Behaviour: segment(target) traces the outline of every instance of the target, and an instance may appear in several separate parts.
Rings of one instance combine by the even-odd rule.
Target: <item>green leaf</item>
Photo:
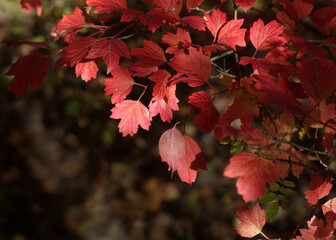
[[[271,192],[264,194],[261,199],[258,200],[259,203],[263,203],[264,204],[277,200],[277,195],[275,193]]]
[[[277,183],[272,184],[269,188],[271,190],[269,191],[276,192],[280,189],[280,185]]]
[[[287,187],[291,188],[295,188],[296,186],[297,185],[293,182],[288,180],[285,180],[281,182],[281,184]]]
[[[279,200],[278,202],[279,206],[285,210],[288,210],[289,208],[289,201],[286,197],[282,195],[278,195]]]
[[[285,187],[281,187],[280,189],[280,193],[286,196],[292,196],[296,195],[296,192],[293,190]]]
[[[268,221],[272,221],[277,217],[279,209],[278,203],[277,202],[273,202],[269,204],[266,210],[266,217]]]
[[[244,147],[244,143],[243,143],[239,141],[234,141],[232,145],[230,151],[231,154],[236,154],[242,151]]]

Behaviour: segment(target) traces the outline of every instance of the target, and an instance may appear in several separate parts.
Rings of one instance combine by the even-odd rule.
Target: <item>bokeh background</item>
[[[0,44],[0,240],[162,240],[210,240],[241,239],[234,230],[235,213],[243,202],[241,197],[237,195],[234,180],[223,177],[223,171],[229,160],[229,146],[219,144],[213,135],[204,135],[202,131],[197,130],[191,121],[186,126],[186,130],[199,144],[207,161],[208,171],[199,171],[197,181],[191,186],[181,182],[176,173],[172,177],[167,165],[161,162],[158,152],[158,141],[164,130],[171,128],[173,124],[163,123],[156,117],[149,132],[140,129],[136,136],[123,138],[117,128],[118,121],[109,118],[111,106],[109,98],[104,95],[104,84],[105,76],[102,70],[96,78],[87,83],[75,77],[74,69],[63,69],[51,71],[46,78],[42,87],[35,92],[30,89],[25,97],[18,99],[8,89],[11,78],[4,75],[12,63],[20,57],[37,50],[29,46],[11,47]],[[27,14],[22,12],[18,0],[0,0],[0,41],[9,40],[52,41],[50,33],[62,14],[71,13],[75,6],[84,7],[84,0],[69,1],[63,0],[43,1],[44,7],[42,17],[37,17],[35,13]],[[281,211],[277,220],[265,226],[265,232],[271,237],[279,237],[288,238],[298,223],[307,221],[311,216],[302,198],[293,196],[290,212]],[[182,86],[178,93],[181,101],[186,100],[190,92]],[[189,110],[187,105],[180,104],[181,112],[175,118],[180,119]],[[63,47],[62,43],[50,43],[54,47]],[[304,189],[300,191],[307,190],[307,184],[303,181]]]

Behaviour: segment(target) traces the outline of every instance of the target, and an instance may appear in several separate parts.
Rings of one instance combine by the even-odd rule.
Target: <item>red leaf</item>
[[[111,95],[112,93],[112,97],[111,100],[112,104],[119,103],[123,101],[124,101],[127,96],[131,91],[134,84],[135,83],[129,71],[129,70],[122,66],[117,66],[119,67],[114,68],[111,73],[113,76],[113,78],[107,78],[105,81],[105,87],[106,95]]]
[[[176,3],[180,0],[153,0],[153,3],[167,12],[176,5]]]
[[[214,9],[211,16],[206,13],[204,18],[206,22],[206,25],[209,30],[213,36],[215,41],[217,37],[217,35],[219,31],[226,22],[226,14],[220,10],[218,9]]]
[[[282,6],[283,6],[287,13],[289,13],[290,17],[295,20],[303,18],[309,15],[311,12],[314,6],[315,5],[311,2],[304,0],[297,0],[291,1],[285,0],[281,0],[280,2]]]
[[[258,75],[254,75],[255,78],[257,78],[257,88],[263,91],[258,96],[257,101],[265,104],[276,105],[282,107],[286,109],[288,113],[300,116],[306,116],[307,109],[290,93],[292,92],[285,91],[276,84],[267,76]]]
[[[210,133],[215,126],[218,120],[219,114],[216,108],[214,107],[212,99],[208,93],[204,91],[200,91],[200,92],[193,93],[189,98],[188,104],[189,103],[196,107],[201,109],[201,113],[196,116],[194,120],[196,124],[196,126],[203,129],[206,133]]]
[[[331,60],[320,59],[315,61],[311,59],[307,58],[302,58],[301,62],[297,62],[297,74],[302,84],[302,86],[306,93],[310,96],[317,102],[322,101],[329,97],[336,88],[336,80],[335,82],[336,68],[335,63]]]
[[[160,99],[154,96],[151,101],[149,105],[150,116],[153,117],[159,114],[163,122],[167,121],[169,124],[173,117],[172,110],[177,111],[179,110],[178,103],[179,101],[175,94],[176,89],[176,85],[172,85],[172,86],[166,88],[165,91],[165,97]]]
[[[190,87],[194,87],[201,86],[209,79],[211,71],[211,66],[210,57],[205,55],[198,51],[194,48],[190,48],[188,55],[182,52],[175,55],[171,62],[167,63],[177,71],[179,76],[186,74],[188,78],[186,81]]]
[[[23,11],[27,13],[30,13],[34,8],[38,16],[41,16],[42,12],[42,5],[40,1],[41,0],[21,0],[20,2],[22,10]]]
[[[238,234],[239,234],[243,237],[251,238],[257,235],[262,232],[262,228],[263,228],[266,222],[266,218],[265,213],[264,211],[260,209],[259,204],[256,204],[253,208],[252,213],[246,205],[244,205],[240,206],[239,210],[237,213],[237,217],[240,222],[235,228]]]
[[[97,41],[91,46],[87,56],[88,59],[101,58],[106,63],[107,67],[107,73],[110,73],[117,65],[118,67],[120,57],[122,56],[126,58],[131,58],[128,47],[122,40],[117,39],[109,40],[105,38]]]
[[[186,2],[186,6],[189,12],[191,11],[191,9],[196,7],[200,5],[204,0],[187,0]]]
[[[167,44],[171,46],[165,50],[166,53],[175,54],[179,52],[179,51],[183,49],[182,46],[185,42],[191,43],[191,38],[188,32],[185,30],[181,28],[178,28],[176,34],[174,34],[170,32],[166,33],[161,39],[162,42]]]
[[[151,118],[148,109],[139,101],[130,100],[126,100],[118,104],[112,109],[112,113],[110,117],[114,119],[121,119],[118,127],[123,136],[124,137],[128,135],[133,136],[138,130],[139,124],[144,130],[149,130],[150,123],[152,119]]]
[[[30,55],[20,58],[17,62],[12,65],[10,69],[5,75],[9,76],[14,75],[14,77],[11,82],[9,87],[9,91],[11,91],[18,97],[24,96],[30,84],[35,91],[42,85],[43,81],[49,70],[50,62],[50,58],[44,54],[38,53],[31,53]]]
[[[174,127],[166,131],[161,137],[159,141],[159,151],[162,161],[167,163],[172,171],[172,175],[176,169],[178,173],[181,180],[190,184],[194,182],[196,178],[197,174],[197,168],[206,170],[205,161],[200,155],[201,151],[198,145],[193,139],[188,136],[184,135],[178,130]]]
[[[327,35],[331,34],[330,33],[330,28],[334,28],[331,22],[332,18],[336,15],[336,8],[330,7],[324,7],[319,9],[313,13],[312,18],[316,26],[319,30]]]
[[[310,53],[311,56],[316,57],[320,57],[324,58],[325,56],[328,52],[322,47],[315,45],[312,44],[303,38],[301,37],[295,37],[291,42],[292,45],[294,45],[297,51],[297,55],[296,57],[297,59],[300,58],[306,54]]]
[[[160,100],[164,98],[166,94],[166,90],[168,81],[171,76],[166,70],[160,70],[156,72],[151,76],[149,78],[150,80],[156,83],[153,90],[153,96],[158,100]]]
[[[245,35],[246,29],[243,29],[239,28],[243,25],[244,19],[240,19],[238,20],[234,20],[228,21],[220,31],[218,35],[218,43],[221,43],[230,47],[234,50],[236,51],[236,45],[238,46],[242,46],[242,47],[246,46],[245,39]]]
[[[269,23],[265,26],[262,20],[260,18],[256,23],[255,21],[252,27],[251,26],[250,35],[250,39],[253,45],[256,49],[257,50],[267,50],[275,47],[284,45],[287,42],[285,38],[279,36],[282,32],[283,34],[284,27],[283,25],[279,23],[274,20]]]
[[[89,61],[86,61],[77,63],[75,69],[76,77],[77,77],[81,76],[82,80],[86,81],[86,82],[90,80],[92,78],[96,78],[96,74],[98,71],[98,66],[97,66],[95,61],[93,60]]]
[[[106,13],[110,13],[114,11],[125,10],[127,9],[127,5],[126,0],[112,0],[114,1],[108,0],[87,0],[86,3],[89,6],[94,6],[96,7],[94,13],[100,13],[98,14]]]
[[[260,74],[269,74],[275,76],[273,77],[278,77],[279,73],[284,76],[288,77],[294,75],[294,69],[295,69],[294,65],[290,63],[287,59],[291,57],[295,52],[289,50],[285,47],[278,47],[273,49],[263,58],[253,58],[244,56],[240,58],[239,64],[243,65],[252,64],[253,70],[258,72]]]
[[[243,124],[247,126],[253,121],[253,118],[259,116],[259,109],[258,105],[255,101],[255,100],[245,94],[239,93],[235,98],[233,103],[229,106],[226,112],[219,117],[218,122],[222,124],[225,124],[230,125],[234,120],[239,119],[240,119]]]
[[[171,22],[175,19],[171,13],[166,12],[160,8],[154,8],[149,11],[150,12],[144,13],[136,9],[129,9],[124,11],[122,17],[120,21],[123,22],[129,22],[136,18],[138,18],[143,25],[148,26],[148,29],[154,33],[157,29],[164,26],[166,22]]]
[[[133,72],[133,76],[145,77],[146,76],[151,75],[151,74],[156,72],[158,71],[158,67],[157,66],[153,67],[141,67],[133,66],[129,69]]]
[[[158,66],[163,64],[167,61],[166,60],[164,53],[161,47],[155,43],[151,41],[143,39],[143,48],[136,48],[131,50],[131,55],[134,56],[138,57],[140,60],[134,64],[134,67],[140,67],[145,68]]]
[[[326,224],[328,225],[324,226],[324,221],[321,219],[317,219],[317,217],[315,216],[313,216],[310,221],[307,222],[308,226],[308,229],[299,229],[299,230],[302,235],[299,239],[307,240],[324,239],[328,239],[333,236],[334,229],[332,224]]]
[[[205,23],[204,19],[198,16],[185,16],[187,17],[183,17],[179,20],[182,26],[189,26],[200,31],[205,31]]]
[[[69,31],[67,32],[75,31],[79,31],[83,28],[86,23],[82,10],[77,7],[76,7],[74,11],[70,14],[67,15],[63,15],[63,18],[58,22],[54,31],[54,34],[56,34],[54,41],[58,40],[60,35],[64,32]],[[71,42],[72,38],[68,39],[71,40],[68,42]],[[70,36],[73,37],[74,37],[74,35]]]
[[[317,176],[312,176],[311,179],[310,185],[313,190],[311,190],[305,191],[305,195],[308,202],[312,204],[316,204],[318,201],[320,199],[328,195],[332,187],[329,177],[326,177],[324,181],[323,178],[321,175],[315,175]]]
[[[197,143],[190,137],[186,135],[183,135],[185,142],[185,156],[181,162],[177,169],[178,174],[181,180],[186,183],[191,184],[196,181],[197,173],[197,169],[199,168],[205,170],[207,170],[204,158],[201,155],[201,150]]]
[[[76,64],[83,60],[87,55],[90,47],[97,41],[95,38],[89,37],[84,37],[74,41],[68,46],[64,49],[65,53],[55,64],[54,69],[69,65],[72,67]]]
[[[246,152],[242,152],[230,158],[230,164],[226,167],[224,172],[224,176],[231,178],[240,177],[236,184],[238,191],[238,193],[242,195],[245,202],[254,201],[259,198],[265,193],[266,183],[274,183],[277,179],[277,170],[275,164],[269,160],[268,160],[253,153]]]
[[[241,7],[243,8],[245,12],[247,11],[249,7],[253,7],[255,2],[255,0],[235,0],[235,4],[236,3]]]

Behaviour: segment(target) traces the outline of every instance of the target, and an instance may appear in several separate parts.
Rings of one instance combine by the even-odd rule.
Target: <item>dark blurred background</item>
[[[109,118],[111,106],[109,97],[104,95],[104,71],[100,72],[97,78],[87,83],[75,77],[74,69],[62,69],[49,72],[42,87],[35,92],[29,89],[25,97],[18,99],[8,89],[11,78],[3,75],[18,58],[37,50],[29,46],[11,47],[0,45],[0,222],[0,240],[129,240],[209,240],[240,239],[233,229],[235,213],[243,202],[236,192],[235,181],[222,176],[224,168],[228,161],[229,151],[225,145],[220,145],[212,134],[204,135],[202,131],[197,130],[191,120],[186,127],[187,134],[192,136],[199,144],[207,161],[208,171],[199,171],[196,182],[191,186],[180,181],[176,173],[171,177],[167,164],[161,162],[157,147],[160,135],[174,124],[162,123],[156,116],[149,132],[140,129],[136,136],[123,138],[117,128],[118,121]],[[84,6],[84,1],[68,1],[64,0],[44,1],[43,16],[38,18],[35,13],[27,14],[21,11],[19,1],[0,0],[0,40],[51,41],[50,33],[62,14],[71,13],[75,6]],[[265,231],[271,237],[288,236],[295,228],[295,222],[307,217],[305,204],[298,197],[293,203],[294,217],[289,218],[287,212],[282,212],[275,222],[266,226]],[[181,115],[177,114],[177,119],[189,111],[188,106],[180,103]],[[185,100],[190,93],[184,92],[183,88],[178,92],[180,99]],[[51,43],[56,47],[63,47],[62,43]]]

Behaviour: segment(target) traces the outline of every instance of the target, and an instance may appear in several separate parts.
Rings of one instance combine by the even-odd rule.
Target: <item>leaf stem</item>
[[[268,238],[261,230],[260,234],[265,238],[268,240],[270,240],[269,236]]]

